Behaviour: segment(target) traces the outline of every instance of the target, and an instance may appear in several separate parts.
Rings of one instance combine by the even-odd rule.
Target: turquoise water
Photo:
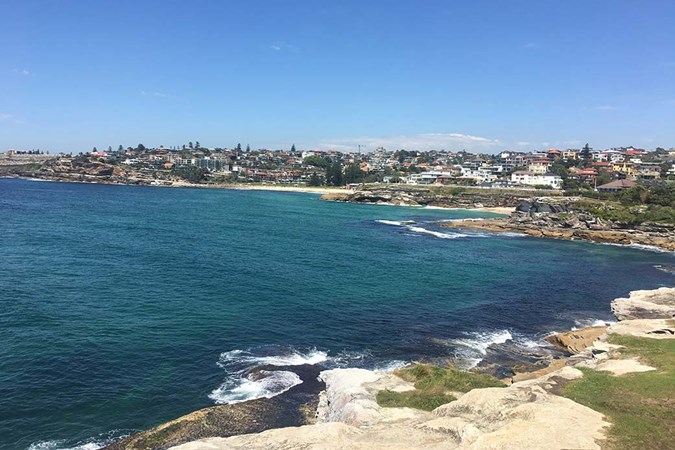
[[[486,343],[509,339],[531,346],[548,332],[609,318],[609,301],[632,290],[672,285],[673,276],[653,266],[675,264],[674,255],[614,246],[475,233],[454,233],[434,226],[433,221],[487,216],[476,212],[322,202],[312,194],[217,190],[177,189],[55,183],[0,178],[0,448],[17,449],[95,448],[94,443],[149,427],[202,407],[279,392],[297,381],[286,371],[265,386],[242,379],[245,368],[262,363],[315,363],[327,367],[344,366],[387,367],[403,361],[452,356],[469,363],[478,359]]]

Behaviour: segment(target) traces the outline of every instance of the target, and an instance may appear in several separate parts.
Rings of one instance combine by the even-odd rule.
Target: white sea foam
[[[498,234],[499,236],[504,237],[527,237],[528,235],[524,233],[514,232],[501,232],[501,230]]]
[[[286,366],[293,366],[307,364],[312,365],[327,361],[328,357],[327,353],[314,349],[304,354],[294,350],[285,354],[277,355],[263,355],[261,356],[255,355],[248,351],[240,350],[235,350],[222,353],[219,360],[218,365],[227,369],[233,363],[240,365],[246,365],[250,368],[263,365]]]
[[[629,244],[609,243],[598,243],[601,245],[606,245],[619,247],[630,248],[647,251],[659,253],[668,253],[675,254],[675,252],[665,249],[659,247],[641,244],[633,243]]]
[[[114,430],[73,444],[64,439],[39,441],[31,444],[27,450],[97,450],[107,446],[115,441],[130,435],[130,430]]]
[[[616,321],[606,320],[594,318],[579,318],[574,320],[574,325],[571,330],[575,330],[588,327],[608,326],[616,323]]]
[[[208,396],[217,403],[222,404],[236,403],[259,398],[271,398],[284,392],[303,382],[295,372],[280,370],[253,370],[261,366],[276,366],[280,367],[318,364],[328,361],[328,353],[314,349],[304,352],[292,349],[288,349],[276,354],[256,354],[250,350],[242,350],[238,349],[222,353],[217,364],[226,371],[225,381]]]
[[[406,226],[409,230],[418,233],[427,234],[443,239],[454,239],[464,237],[470,237],[466,234],[456,233],[444,233],[427,229],[425,228],[414,226]]]
[[[485,219],[472,219],[458,218],[454,218],[452,219],[443,219],[435,220],[435,222],[443,223],[444,222],[464,222],[468,220],[474,221],[483,220]]]
[[[654,265],[653,267],[660,271],[672,274],[675,274],[675,265]]]
[[[262,370],[241,378],[228,380],[219,387],[211,392],[212,393],[208,396],[218,404],[231,404],[261,398],[270,398],[287,391],[293,387],[302,383],[302,381],[298,375],[293,372],[287,371],[270,371]]]
[[[675,252],[669,250],[654,246],[639,244],[628,244],[627,246],[629,247],[647,251],[655,252],[660,253],[675,253]]]
[[[404,361],[400,360],[393,360],[388,362],[376,364],[373,370],[385,372],[389,372],[405,367],[408,363]]]
[[[472,238],[481,237],[488,237],[490,234],[480,233],[472,233],[468,234],[455,232],[444,232],[428,229],[414,224],[407,221],[377,220],[376,222],[387,225],[403,227],[414,234],[410,235],[419,234],[427,235],[442,239]],[[458,219],[450,219],[454,221]]]
[[[43,441],[34,443],[29,446],[27,450],[97,450],[109,444],[104,442],[96,443],[98,442],[93,442],[81,444],[74,446],[68,447],[64,447],[66,440],[56,440],[54,441]]]
[[[542,341],[537,341],[523,336],[519,336],[514,338],[514,342],[517,346],[530,349],[537,348],[547,345]]]
[[[450,340],[450,343],[459,347],[457,351],[458,363],[461,369],[470,369],[479,364],[483,357],[487,354],[487,350],[490,345],[504,343],[514,338],[508,330],[498,330],[489,332],[478,332],[466,333],[467,337]]]
[[[403,222],[399,221],[383,220],[376,220],[376,222],[387,225],[398,226],[402,226],[404,225]]]

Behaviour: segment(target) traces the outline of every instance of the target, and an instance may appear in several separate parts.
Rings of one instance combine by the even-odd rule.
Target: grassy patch
[[[442,393],[438,394],[415,390],[416,391],[398,392],[385,390],[377,393],[376,400],[379,405],[385,407],[407,407],[429,411],[449,402],[456,400],[454,396]]]
[[[675,340],[661,340],[620,336],[611,338],[611,342],[627,347],[620,352],[626,356],[638,356],[647,363],[657,368],[657,371],[634,374],[618,377],[602,372],[584,369],[584,378],[570,384],[563,389],[562,395],[605,414],[613,424],[609,431],[609,445],[616,449],[651,449],[670,448],[675,440]]]
[[[420,364],[400,369],[394,373],[408,382],[413,382],[416,389],[412,391],[402,392],[382,391],[378,392],[376,399],[380,406],[389,407],[408,407],[430,411],[443,404],[456,400],[451,392],[467,392],[473,388],[496,387],[505,387],[504,383],[495,378],[486,375],[463,371],[453,368],[442,368],[424,364]]]

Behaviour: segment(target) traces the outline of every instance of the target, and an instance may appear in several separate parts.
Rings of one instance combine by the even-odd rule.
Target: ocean
[[[315,194],[259,191],[120,186],[0,179],[0,449],[69,449],[92,450],[123,435],[148,428],[200,408],[278,394],[301,381],[293,371],[281,370],[261,380],[246,376],[253,366],[313,364],[323,367],[391,368],[413,361],[451,358],[469,367],[481,360],[490,343],[509,342],[526,347],[543,345],[542,338],[549,333],[611,320],[610,301],[633,290],[673,285],[674,254],[627,247],[442,229],[434,222],[493,216],[475,211],[324,202]]]

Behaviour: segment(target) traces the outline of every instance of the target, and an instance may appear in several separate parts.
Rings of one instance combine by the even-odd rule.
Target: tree
[[[580,153],[581,158],[586,162],[589,162],[592,158],[592,154],[588,143],[586,143]]]
[[[112,152],[112,148],[110,145],[108,148],[108,152]]]
[[[363,180],[364,176],[363,172],[360,169],[359,165],[355,164],[351,164],[346,167],[344,173],[344,183],[346,184],[357,183]]]
[[[204,170],[198,167],[194,166],[185,166],[174,169],[174,174],[186,180],[191,183],[198,183],[202,181],[206,178]]]
[[[303,163],[310,166],[318,167],[322,168],[326,168],[331,164],[331,160],[327,157],[323,157],[319,155],[311,155],[304,158]]]
[[[601,185],[606,184],[614,180],[613,174],[604,169],[600,169],[598,172],[597,183],[597,185]]]
[[[199,141],[196,141],[195,146],[195,147],[198,151],[201,147]]]
[[[310,186],[320,186],[323,184],[323,180],[318,175],[315,171],[310,177],[307,183],[309,187]]]
[[[188,144],[188,146],[191,150],[195,148],[194,147],[192,142],[191,140]]]
[[[559,175],[563,180],[563,181],[567,179],[569,175],[569,173],[566,166],[560,161],[556,161],[551,164],[550,172]]]
[[[118,147],[118,152],[123,152],[123,146],[120,144]]]
[[[94,146],[92,150],[93,153],[96,153],[97,152],[97,148]]]
[[[247,143],[246,150],[247,153],[251,151],[250,145],[248,144]]]
[[[242,150],[241,144],[239,142],[236,147],[236,151],[239,152],[243,151]]]
[[[141,143],[139,143],[136,149],[138,151],[145,151],[146,149],[146,147]]]
[[[341,186],[344,184],[343,181],[342,164],[338,160],[326,168],[326,184],[334,186]]]
[[[291,152],[296,152],[296,148],[294,144],[293,144],[291,148]]]

